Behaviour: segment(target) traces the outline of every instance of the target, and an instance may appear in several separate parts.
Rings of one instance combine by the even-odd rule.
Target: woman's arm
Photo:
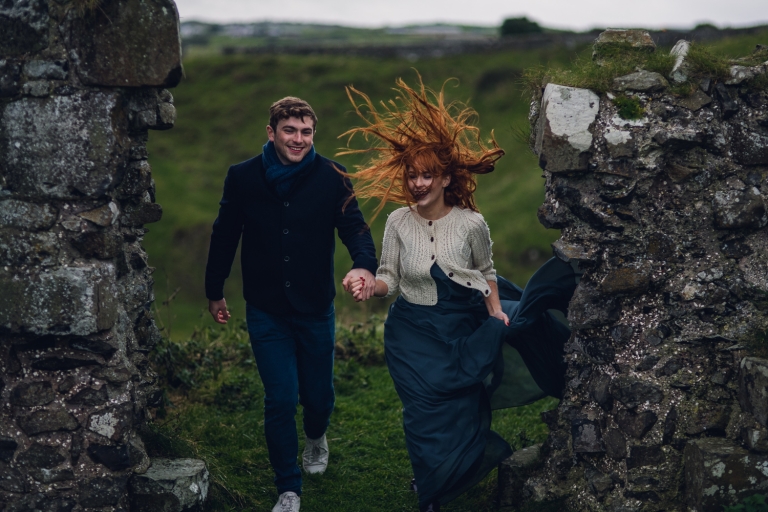
[[[497,282],[488,280],[487,282],[491,292],[488,296],[484,297],[485,304],[488,310],[490,316],[503,321],[505,325],[509,325],[509,319],[502,309],[499,296]]]

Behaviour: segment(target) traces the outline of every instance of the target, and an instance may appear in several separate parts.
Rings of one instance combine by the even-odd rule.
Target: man
[[[230,167],[225,183],[218,217],[213,226],[205,279],[209,310],[216,322],[225,324],[230,317],[223,294],[224,283],[229,274],[238,244],[242,238],[241,260],[247,324],[254,354],[265,391],[264,408],[264,429],[279,498],[272,512],[299,512],[302,485],[301,472],[297,465],[298,441],[294,418],[298,401],[303,406],[303,426],[306,438],[302,460],[304,471],[310,474],[325,472],[328,461],[328,447],[325,434],[334,405],[333,364],[335,336],[333,255],[335,247],[335,228],[353,260],[353,267],[343,281],[345,288],[352,279],[363,277],[367,287],[367,299],[372,295],[377,264],[372,238],[352,192],[351,183],[337,171],[340,166],[316,153],[313,144],[317,118],[309,103],[294,97],[286,97],[271,105],[269,124],[266,128],[269,140],[260,155]]]

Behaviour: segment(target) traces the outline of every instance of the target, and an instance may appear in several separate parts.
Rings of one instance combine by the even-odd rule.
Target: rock
[[[6,105],[0,114],[0,154],[5,154],[4,171],[8,186],[17,193],[59,199],[103,196],[113,185],[122,161],[130,150],[125,117],[120,113],[121,99],[118,93],[95,92],[78,95],[53,97],[46,99],[24,98]]]
[[[742,440],[745,447],[751,451],[755,452],[768,453],[768,430],[764,429],[750,428],[746,428],[742,430]]]
[[[685,40],[679,40],[673,47],[670,52],[670,54],[676,57],[675,63],[672,70],[669,75],[672,80],[677,83],[682,83],[688,80],[688,72],[685,60],[690,48],[690,43]]]
[[[130,483],[131,509],[149,512],[188,512],[202,510],[202,506],[207,496],[209,485],[209,474],[203,461],[194,459],[171,459],[155,458],[145,474],[133,476]]]
[[[728,87],[722,83],[717,83],[714,88],[715,94],[720,101],[723,117],[724,119],[728,119],[737,113],[740,107],[740,101],[737,92],[732,88]]]
[[[698,89],[690,95],[676,100],[676,104],[692,111],[696,111],[709,104],[713,101],[709,96],[699,89]]]
[[[24,64],[23,71],[28,78],[33,79],[66,80],[68,75],[68,64],[66,60],[51,61],[43,60],[32,60]]]
[[[94,508],[99,507],[104,507],[117,505],[121,498],[127,493],[128,487],[128,476],[122,476],[113,478],[95,478],[80,484],[79,502],[81,506]]]
[[[538,466],[541,461],[541,445],[537,444],[517,451],[499,464],[498,473],[499,507],[515,506],[522,501],[522,497],[523,486],[525,482],[530,475],[531,470]]]
[[[765,73],[768,68],[766,64],[756,66],[748,66],[734,65],[730,67],[730,72],[731,78],[725,81],[725,85],[738,85],[751,80]]]
[[[702,143],[702,135],[697,130],[690,128],[686,128],[678,126],[671,126],[667,128],[661,128],[653,133],[653,140],[663,147],[673,150],[683,150],[695,147]]]
[[[574,261],[578,263],[581,262],[591,262],[592,258],[587,254],[583,248],[577,245],[564,243],[562,240],[558,240],[551,244],[555,256],[559,259],[567,263]]]
[[[749,190],[743,191],[735,190],[717,191],[714,196],[712,206],[714,213],[714,224],[719,229],[735,229],[748,228],[759,229],[768,225],[768,212],[759,190],[752,186]]]
[[[624,435],[618,429],[608,429],[603,436],[603,440],[605,444],[606,454],[610,457],[616,460],[623,460],[627,455],[627,444]]]
[[[765,427],[768,427],[768,360],[754,357],[746,357],[740,362],[739,379],[739,402],[743,410],[752,414],[759,423]]]
[[[83,83],[90,85],[126,87],[175,87],[182,77],[181,51],[178,15],[175,3],[170,0],[106,0],[94,15],[78,19],[73,23],[72,42],[79,75]]]
[[[140,196],[154,185],[151,176],[151,168],[146,160],[141,160],[130,163],[125,176],[120,186],[120,191],[123,196]]]
[[[616,399],[624,404],[628,409],[632,409],[641,404],[653,404],[660,403],[664,397],[662,389],[656,384],[626,376],[621,376],[613,381],[612,394]]]
[[[176,119],[176,110],[172,103],[159,103],[157,111],[157,123],[154,129],[159,130],[166,130],[171,128],[174,126]]]
[[[81,358],[65,357],[46,357],[35,361],[31,366],[33,369],[47,371],[64,371],[86,366],[95,365],[99,364],[98,360]]]
[[[113,258],[119,254],[123,244],[123,237],[116,233],[111,231],[98,231],[94,232],[85,232],[72,239],[72,244],[81,254],[81,256],[88,258],[109,259]]]
[[[82,390],[66,401],[72,405],[98,406],[104,405],[108,399],[107,389],[105,385],[98,389],[87,387]]]
[[[640,467],[653,466],[657,466],[664,462],[664,454],[661,446],[657,445],[652,446],[632,446],[630,449],[630,455],[627,459],[627,470],[629,470]]]
[[[542,98],[541,111],[536,132],[535,151],[539,156],[539,164],[542,168],[552,172],[558,172],[578,170],[586,170],[590,155],[589,151],[592,146],[592,127],[598,114],[600,101],[598,96],[590,90],[562,86],[550,83],[546,87]]]
[[[38,265],[44,267],[52,266],[57,263],[57,259],[60,249],[59,240],[55,233],[50,232],[34,233],[24,233],[17,230],[7,229],[0,229],[0,267],[7,266],[20,267],[30,265]]]
[[[26,96],[30,96],[38,98],[44,98],[50,96],[51,83],[48,81],[40,80],[35,81],[30,81],[22,85],[22,94]]]
[[[0,490],[15,493],[22,493],[27,492],[28,488],[25,476],[24,476],[16,469],[6,464],[0,464]],[[8,510],[7,506],[4,511]]]
[[[88,456],[95,462],[102,464],[112,471],[120,471],[131,467],[131,463],[128,445],[122,445],[116,446],[92,444],[87,449]]]
[[[751,454],[744,449],[723,438],[704,438],[688,441],[684,450],[685,499],[690,507],[702,512],[721,512],[726,505],[734,505],[746,497],[756,494],[765,494],[768,490],[768,456],[764,455]]]
[[[758,127],[747,125],[737,125],[734,130],[733,147],[734,158],[740,163],[746,165],[768,165],[768,135]]]
[[[598,453],[605,452],[605,447],[602,439],[601,430],[599,423],[582,417],[577,417],[571,423],[571,431],[573,451],[577,453]]]
[[[656,46],[648,31],[643,30],[629,29],[608,29],[599,34],[593,45],[593,51],[592,58],[599,61],[604,57],[609,57],[628,50],[651,53],[655,51]]]
[[[17,333],[86,335],[110,328],[116,320],[116,307],[115,270],[111,263],[86,267],[63,267],[51,272],[46,272],[21,277],[15,274],[4,273],[0,270],[0,288],[4,291],[0,297],[0,325],[11,332]]]
[[[154,203],[141,203],[137,205],[129,205],[125,207],[121,222],[122,226],[132,226],[136,227],[151,223],[158,222],[162,216],[162,209],[161,205]]]
[[[613,406],[613,398],[610,393],[611,379],[607,374],[600,374],[591,381],[590,388],[590,394],[592,398],[603,410],[610,411]]]
[[[607,127],[604,132],[603,137],[605,140],[611,157],[616,158],[631,157],[634,153],[634,148],[633,139],[629,131],[620,130],[615,128]]]
[[[635,371],[646,371],[652,369],[657,364],[660,359],[660,356],[649,355],[645,355],[639,364],[635,366]]]
[[[36,435],[44,432],[71,431],[75,430],[79,427],[79,423],[73,415],[66,411],[59,409],[51,410],[38,410],[26,416],[19,417],[17,421],[22,430],[28,435]]]
[[[620,306],[614,299],[605,297],[593,287],[582,282],[577,287],[569,307],[568,314],[568,319],[572,329],[577,328],[584,328],[595,327],[611,323],[619,318],[620,310]]]
[[[0,59],[0,98],[14,96],[20,92],[21,65],[17,62],[11,61],[4,59]]]
[[[53,206],[46,204],[37,204],[29,202],[11,199],[0,200],[0,226],[18,228],[18,229],[34,231],[50,228],[56,221],[58,217],[58,210]]]
[[[74,349],[97,354],[104,356],[107,360],[117,350],[114,346],[107,342],[95,339],[76,338],[69,341],[69,346]]]
[[[729,405],[710,404],[706,403],[694,407],[686,411],[681,421],[684,426],[684,432],[688,435],[692,436],[706,433],[710,435],[724,435],[730,419],[731,409]]]
[[[0,4],[0,33],[4,35],[0,40],[0,55],[6,56],[19,55],[38,52],[48,46],[48,33],[49,19],[47,2],[40,0],[15,0]]]
[[[94,209],[79,213],[78,216],[90,221],[99,226],[106,227],[115,223],[119,214],[119,207],[113,202]]]
[[[615,90],[622,91],[657,92],[669,87],[668,81],[659,73],[643,70],[623,76],[614,79],[613,84]]]
[[[54,400],[56,395],[52,389],[51,383],[47,381],[38,381],[36,382],[28,382],[17,385],[12,391],[10,397],[10,403],[14,405],[25,407],[30,407],[46,405]]]
[[[48,469],[46,468],[31,468],[29,474],[37,481],[46,484],[71,480],[75,480],[75,474],[71,468]]]
[[[657,421],[657,415],[651,411],[645,411],[636,414],[627,410],[623,410],[618,413],[616,420],[617,424],[622,431],[637,439],[643,438],[653,427]]]
[[[114,441],[120,441],[133,426],[133,407],[131,403],[125,403],[120,405],[96,412],[89,417],[86,424],[88,429]]]
[[[65,461],[66,457],[60,453],[56,447],[44,445],[35,442],[29,449],[18,456],[17,462],[22,465],[35,468],[54,468]]]
[[[131,380],[132,374],[129,370],[120,368],[104,367],[99,367],[90,374],[96,378],[105,380],[110,383],[117,384],[127,382]]]
[[[603,293],[610,295],[633,295],[644,292],[650,285],[649,268],[643,267],[640,268],[627,267],[610,270],[600,283],[600,288]]]

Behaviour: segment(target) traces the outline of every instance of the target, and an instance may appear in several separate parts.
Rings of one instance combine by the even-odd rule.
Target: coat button
[[[283,230],[283,234],[288,234],[289,232],[290,231],[286,228],[284,229]]]
[[[435,258],[434,254],[433,256],[432,254],[431,259],[434,260]]]
[[[287,262],[291,259],[290,258],[289,256],[285,256],[284,259],[285,262]]]
[[[289,202],[285,201],[287,202],[284,202],[284,206],[287,207],[289,206]]]
[[[286,287],[290,287],[291,284],[290,281],[286,281],[285,285]]]
[[[434,222],[430,221],[428,223],[429,226],[431,226],[434,224],[432,223]]]
[[[448,274],[449,277],[453,277],[454,274],[451,272]]]

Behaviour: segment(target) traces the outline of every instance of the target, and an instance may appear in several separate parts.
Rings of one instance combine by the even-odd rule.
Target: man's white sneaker
[[[274,507],[273,506],[272,512],[299,512],[300,508],[300,498],[296,493],[289,491],[280,495],[278,500]]]
[[[305,442],[305,447],[302,458],[304,471],[309,474],[321,474],[326,470],[328,463],[329,453],[327,440],[325,434],[320,438],[314,440],[306,437]]]

